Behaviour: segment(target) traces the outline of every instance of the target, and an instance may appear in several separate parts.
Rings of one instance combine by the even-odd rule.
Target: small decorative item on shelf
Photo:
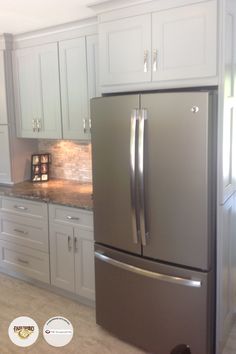
[[[35,154],[31,156],[31,181],[34,182],[41,182],[48,181],[49,179],[49,168],[50,158],[50,154],[46,153],[44,154]]]

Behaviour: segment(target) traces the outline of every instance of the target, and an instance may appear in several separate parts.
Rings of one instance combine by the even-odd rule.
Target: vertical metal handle
[[[136,133],[138,117],[138,109],[134,109],[132,112],[131,116],[130,127],[130,179],[131,201],[131,207],[132,229],[132,233],[133,241],[136,245],[138,242],[137,224],[136,215],[136,200],[135,196],[136,188],[135,180],[136,170]]]
[[[141,239],[142,245],[145,246],[146,244],[148,234],[146,230],[145,214],[145,210],[144,179],[144,139],[145,127],[145,123],[147,119],[147,110],[145,109],[141,109],[139,113],[139,117],[138,150],[138,165],[139,187],[139,219],[140,217],[139,223]]]
[[[36,130],[36,121],[34,118],[32,121],[32,127],[34,133]]]
[[[144,71],[145,73],[148,72],[148,50],[144,50]]]
[[[36,126],[37,132],[40,132],[41,124],[40,119],[37,119],[36,122]]]
[[[78,249],[77,244],[77,237],[74,237],[74,250],[76,253]]]
[[[91,132],[91,118],[89,118],[89,124],[90,134]]]
[[[87,131],[86,126],[86,119],[83,119],[83,131],[85,135]]]
[[[68,241],[67,239],[68,245],[68,251],[71,251],[72,247],[71,242],[71,236],[68,235]]]
[[[157,60],[158,54],[157,49],[154,49],[153,52],[153,72],[156,72],[157,70]]]

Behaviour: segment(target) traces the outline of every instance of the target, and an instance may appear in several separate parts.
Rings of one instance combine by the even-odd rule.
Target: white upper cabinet
[[[86,36],[87,59],[87,68],[88,90],[88,96],[89,100],[94,97],[96,97],[100,96],[99,77],[98,72],[99,74],[98,65],[98,36],[96,35]],[[89,112],[90,110],[90,103],[89,105]],[[90,118],[90,113],[89,115],[89,120]]]
[[[53,43],[29,48],[16,50],[14,53],[14,68],[16,107],[16,117],[18,128],[18,134],[20,137],[51,138],[61,138],[61,115],[60,102],[59,79],[58,54],[57,44]]]
[[[63,139],[88,139],[90,132],[90,125],[88,109],[88,94],[87,71],[86,48],[86,40],[84,36],[79,38],[63,41],[59,43],[60,66],[61,88],[62,116],[63,126]]]
[[[88,35],[84,35],[84,30],[80,36],[71,39],[70,34],[65,32],[62,36],[63,40],[57,37],[55,42],[51,43],[38,45],[30,40],[30,46],[19,44],[19,48],[15,50],[13,54],[14,64],[14,85],[16,101],[16,117],[18,136],[26,138],[70,139],[83,140],[90,140],[91,123],[89,109],[89,99],[98,95],[98,86],[97,53],[98,49],[97,36],[93,34],[95,29],[90,29]],[[49,37],[43,39],[49,42]]]
[[[11,181],[11,171],[10,156],[9,137],[8,126],[6,125],[0,125],[0,174],[0,183],[6,183],[10,181]]]
[[[3,51],[0,51],[0,83],[1,87],[0,94],[0,124],[8,124],[7,111],[7,106],[6,87],[5,66],[4,53]]]
[[[166,80],[176,80],[207,77],[211,77],[216,75],[216,64],[217,48],[216,44],[217,24],[217,5],[215,1],[207,1],[209,2],[189,5],[155,13],[152,16],[152,59],[153,81]]]
[[[151,20],[150,15],[143,15],[117,20],[100,24],[99,33],[99,55],[100,75],[101,85],[111,85],[149,82],[151,79],[150,61],[151,49]]]
[[[190,86],[217,85],[217,4],[215,0],[187,3],[187,1],[177,2],[175,7],[171,8],[169,4],[160,5],[158,11],[154,11],[156,4],[150,5],[149,13],[130,17],[128,10],[122,14],[126,14],[126,18],[116,19],[116,12],[102,17],[99,26],[99,42],[100,80],[102,92],[106,93],[119,91],[168,88]]]

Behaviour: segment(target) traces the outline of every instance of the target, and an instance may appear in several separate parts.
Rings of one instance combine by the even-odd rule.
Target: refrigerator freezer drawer
[[[181,344],[185,344],[189,346],[192,354],[213,354],[213,330],[211,320],[213,316],[212,312],[214,307],[212,273],[203,273],[161,264],[134,256],[125,254],[96,244],[95,251],[96,297],[96,322],[120,338],[137,346],[151,353],[162,354],[170,354],[173,348]]]

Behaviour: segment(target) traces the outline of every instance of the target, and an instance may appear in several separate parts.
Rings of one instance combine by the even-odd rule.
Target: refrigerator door
[[[190,349],[192,354],[213,354],[213,329],[212,325],[214,298],[211,281],[213,274],[186,270],[180,268],[164,265],[135,256],[125,254],[97,245],[95,249],[96,295],[96,315],[97,323],[121,338],[151,353],[160,354],[169,354],[176,346],[186,344]]]
[[[139,107],[139,95],[130,95],[128,96],[105,97],[91,100],[91,107],[92,129],[91,135],[92,139],[93,183],[94,199],[94,218],[95,240],[97,242],[134,253],[141,254],[141,246],[138,240],[136,216],[135,183],[135,168],[136,161],[135,157],[137,117],[137,110]]]
[[[213,117],[211,113],[211,101],[209,92],[179,92],[174,93],[146,94],[141,96],[141,105],[144,110],[144,140],[144,190],[147,242],[143,249],[144,256],[180,265],[206,270],[211,269],[211,258],[210,253],[213,249],[214,229],[214,175],[212,166],[215,162],[212,153],[212,145],[214,141],[213,126]]]

